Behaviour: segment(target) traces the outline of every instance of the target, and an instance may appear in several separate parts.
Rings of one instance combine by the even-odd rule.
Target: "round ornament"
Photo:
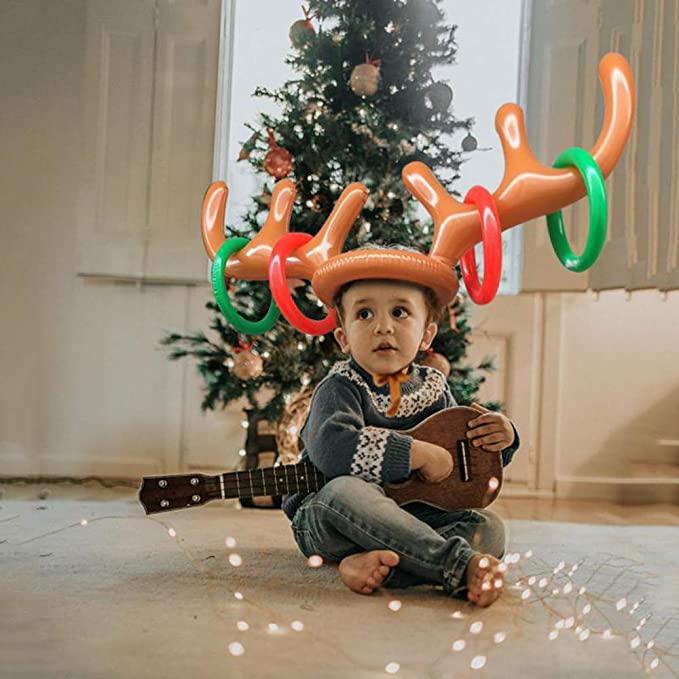
[[[300,49],[312,38],[314,37],[316,33],[312,23],[308,8],[303,8],[303,9],[306,18],[295,21],[291,26],[289,30],[289,37],[292,44],[295,48]],[[318,18],[318,13],[316,15]]]
[[[248,348],[237,351],[234,357],[234,364],[232,371],[238,378],[245,381],[257,378],[263,373],[263,362],[260,356],[251,352]]]
[[[462,141],[462,147],[463,151],[470,152],[476,150],[478,143],[475,137],[469,132]]]
[[[425,95],[431,103],[433,109],[437,112],[443,113],[448,110],[453,98],[453,91],[448,85],[442,82],[435,82],[427,89]]]
[[[353,92],[359,96],[372,96],[377,92],[380,80],[380,60],[367,60],[366,63],[357,65],[353,70],[351,76],[350,85]]]
[[[277,179],[281,179],[285,177],[292,171],[293,163],[292,155],[285,149],[277,144],[273,136],[273,132],[269,129],[269,141],[270,149],[267,153],[264,159],[264,168],[266,172]]]

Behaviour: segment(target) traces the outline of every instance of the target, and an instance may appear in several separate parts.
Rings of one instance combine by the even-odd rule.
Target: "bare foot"
[[[370,594],[378,587],[389,573],[391,568],[397,565],[400,557],[397,553],[389,550],[372,550],[345,557],[339,564],[339,572],[342,582],[352,591],[363,594]]]
[[[468,592],[468,599],[479,606],[485,607],[491,605],[499,596],[502,592],[504,587],[504,574],[507,566],[489,554],[481,554],[477,553],[469,560],[466,571],[466,581]]]

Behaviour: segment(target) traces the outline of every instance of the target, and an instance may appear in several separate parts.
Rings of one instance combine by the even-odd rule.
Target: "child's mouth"
[[[390,352],[394,352],[397,350],[394,348],[388,347],[390,348],[384,348],[378,349],[375,351],[379,354],[386,354]]]

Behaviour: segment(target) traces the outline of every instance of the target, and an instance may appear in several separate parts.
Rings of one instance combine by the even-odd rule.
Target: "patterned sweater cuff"
[[[388,436],[387,441],[386,454],[384,460],[382,476],[385,482],[399,482],[407,479],[411,471],[410,463],[413,438],[407,435],[401,434],[391,431]]]

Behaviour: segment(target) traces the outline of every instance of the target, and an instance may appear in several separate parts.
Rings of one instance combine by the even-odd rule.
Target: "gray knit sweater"
[[[400,482],[406,480],[411,472],[411,452],[413,437],[394,430],[410,430],[434,413],[457,405],[444,376],[438,369],[412,363],[408,381],[401,384],[401,400],[394,418],[386,414],[390,404],[389,385],[376,387],[370,373],[366,371],[352,358],[336,362],[325,378],[317,385],[312,396],[309,412],[300,433],[304,448],[300,461],[309,460],[328,480],[343,475],[358,476],[368,481],[379,483]],[[307,492],[297,492],[283,496],[282,509],[291,521]],[[515,427],[515,442],[502,451],[503,466],[507,466],[521,443]]]

